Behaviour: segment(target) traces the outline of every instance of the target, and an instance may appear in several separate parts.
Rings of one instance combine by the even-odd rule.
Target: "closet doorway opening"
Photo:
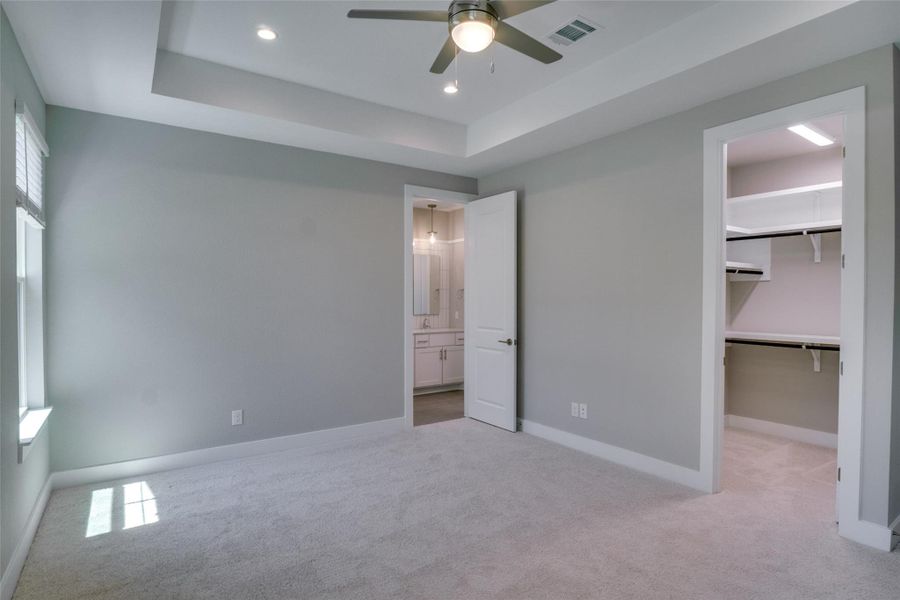
[[[701,472],[710,492],[742,490],[763,504],[779,493],[806,495],[811,518],[829,516],[820,522],[837,521],[840,535],[877,547],[890,546],[890,537],[860,519],[860,465],[862,436],[865,216],[865,89],[857,88],[706,130],[704,140],[703,317],[701,375]]]
[[[465,415],[465,356],[464,333],[465,311],[465,233],[464,206],[475,199],[475,195],[417,186],[406,185],[404,195],[404,395],[405,424],[407,428],[460,418]]]

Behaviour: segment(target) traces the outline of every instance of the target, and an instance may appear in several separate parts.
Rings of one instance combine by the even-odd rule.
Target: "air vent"
[[[601,26],[581,16],[577,17],[567,22],[546,37],[558,45],[568,46],[580,40],[586,36],[602,28]]]

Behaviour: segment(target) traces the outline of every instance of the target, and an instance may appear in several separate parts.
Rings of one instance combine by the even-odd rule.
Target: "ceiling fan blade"
[[[497,24],[494,41],[498,42],[539,61],[545,64],[552,63],[561,59],[562,55],[548,47],[526,34],[502,21]]]
[[[544,5],[554,2],[556,0],[491,0],[489,3],[498,14],[500,19],[506,19],[524,12],[529,11]]]
[[[366,19],[408,20],[415,21],[433,21],[446,23],[448,20],[448,15],[447,11],[412,10],[365,10],[356,9],[348,11],[347,18]]]
[[[447,40],[446,40],[434,61],[430,69],[431,73],[439,74],[443,73],[452,62],[456,55],[456,46],[451,37],[448,36]]]

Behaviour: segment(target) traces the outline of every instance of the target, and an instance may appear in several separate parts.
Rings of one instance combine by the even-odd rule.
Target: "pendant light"
[[[431,213],[431,225],[430,229],[427,233],[429,234],[429,243],[434,244],[436,240],[436,233],[437,233],[434,229],[433,221],[434,215],[434,209],[436,208],[437,204],[428,204],[428,208],[430,209]]]

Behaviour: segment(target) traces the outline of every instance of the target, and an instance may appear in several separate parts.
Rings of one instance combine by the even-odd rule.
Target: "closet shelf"
[[[840,351],[840,338],[836,336],[830,336],[750,332],[726,331],[725,338],[726,343],[800,349],[810,351],[813,361],[813,372],[821,372],[821,351]]]
[[[822,221],[787,225],[774,227],[752,228],[746,228],[731,226],[726,226],[726,237],[727,241],[758,239],[828,233],[841,231],[842,220],[828,220]]]
[[[829,336],[802,334],[791,334],[760,332],[726,331],[725,336],[727,343],[755,345],[765,345],[777,347],[783,347],[805,349],[834,350],[840,350],[840,338],[836,336]]]
[[[842,180],[825,183],[728,198],[725,203],[727,239],[755,239],[813,234],[840,231],[842,223]]]
[[[764,270],[763,266],[757,265],[752,263],[733,261],[726,261],[726,266],[725,270],[727,274],[764,275]]]

